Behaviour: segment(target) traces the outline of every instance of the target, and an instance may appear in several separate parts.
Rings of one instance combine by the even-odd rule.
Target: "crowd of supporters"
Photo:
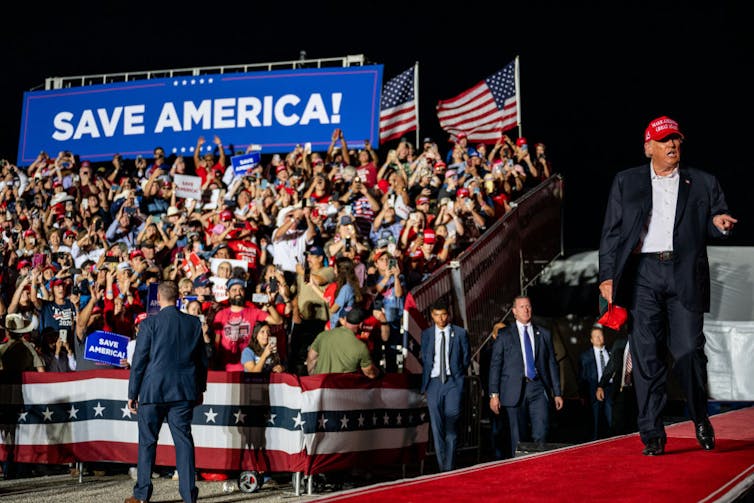
[[[514,141],[504,134],[495,145],[470,145],[462,134],[445,152],[427,137],[418,151],[408,140],[400,140],[381,160],[367,140],[359,150],[349,148],[343,131],[335,129],[327,152],[313,152],[302,145],[287,153],[262,155],[262,162],[238,175],[229,161],[237,153],[214,135],[211,144],[199,137],[192,158],[166,154],[162,147],[154,147],[152,159],[115,156],[107,163],[93,163],[70,152],[42,153],[28,166],[17,166],[5,160],[0,168],[0,249],[2,256],[0,315],[20,314],[26,322],[18,330],[26,348],[33,346],[44,365],[37,370],[66,371],[108,368],[83,356],[86,336],[100,329],[137,339],[139,322],[148,314],[151,284],[170,278],[180,286],[180,308],[202,319],[212,370],[283,371],[306,374],[306,351],[318,333],[341,324],[350,308],[359,307],[371,314],[360,333],[375,359],[391,370],[387,352],[401,342],[401,314],[406,293],[471,244],[524,192],[552,174],[543,143],[530,147],[522,136]],[[201,199],[176,197],[175,175],[197,175],[201,181]],[[7,349],[18,341],[7,333],[0,344],[3,369],[16,368]]]

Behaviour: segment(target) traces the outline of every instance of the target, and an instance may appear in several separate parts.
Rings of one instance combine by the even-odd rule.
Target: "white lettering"
[[[160,133],[167,128],[169,128],[176,132],[182,131],[180,119],[173,103],[172,102],[168,102],[163,105],[154,132],[156,133]]]
[[[262,109],[262,103],[257,97],[244,97],[238,99],[238,107],[237,128],[244,128],[247,122],[253,127],[261,127],[262,124],[258,117]]]
[[[275,103],[274,110],[274,116],[278,123],[285,126],[291,126],[297,123],[300,115],[294,113],[288,117],[285,113],[285,107],[289,105],[294,107],[301,101],[297,96],[288,94],[283,96]]]
[[[329,117],[324,103],[320,94],[318,92],[311,95],[300,120],[300,125],[308,125],[313,120],[318,120],[322,124],[329,124]]]
[[[225,98],[221,99],[215,100],[214,105],[214,118],[213,122],[214,124],[213,129],[229,129],[235,127],[235,119],[234,121],[235,111],[233,108],[237,101],[233,98]]]
[[[198,107],[195,107],[193,102],[188,101],[183,103],[184,107],[183,126],[184,131],[190,131],[193,124],[198,124],[201,120],[201,129],[208,130],[211,128],[211,110],[212,100],[203,100]]]
[[[60,112],[54,116],[53,121],[55,129],[52,135],[53,139],[60,141],[65,141],[71,138],[74,128],[70,122],[75,116],[70,112]]]

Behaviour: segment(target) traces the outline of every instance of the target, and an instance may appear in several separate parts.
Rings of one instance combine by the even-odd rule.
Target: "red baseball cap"
[[[71,237],[76,238],[77,236],[76,232],[75,232],[71,230],[66,230],[63,235],[64,238],[69,237]]]
[[[457,139],[467,138],[467,134],[464,132],[460,132],[456,134]]]
[[[23,268],[24,267],[31,267],[32,264],[31,261],[27,260],[22,260],[17,263],[17,270],[19,270]]]
[[[437,170],[445,169],[447,166],[445,162],[440,160],[437,160],[434,165],[434,169]]]
[[[50,286],[52,287],[60,285],[65,285],[65,280],[64,280],[60,278],[55,278],[50,281]]]
[[[516,140],[516,144],[519,148],[520,147],[523,145],[527,145],[528,143],[526,138],[524,137],[520,137]]]
[[[136,315],[134,321],[135,325],[139,325],[143,320],[147,318],[147,313],[145,312],[143,312]]]
[[[387,193],[389,191],[390,185],[388,181],[389,180],[381,179],[380,181],[379,179],[378,184],[377,184],[379,188],[383,193]]]
[[[416,198],[416,205],[429,204],[430,202],[429,198],[424,196],[423,196]]]
[[[284,171],[287,169],[285,165],[283,164],[276,166],[276,173],[281,173],[279,172]]]
[[[430,229],[425,229],[423,232],[424,240],[424,244],[434,244],[436,236],[434,231]]]
[[[674,134],[679,135],[682,139],[686,137],[682,134],[676,121],[666,116],[662,116],[651,121],[645,131],[645,143],[651,140],[660,141],[669,136]]]
[[[233,219],[233,213],[229,210],[223,210],[220,214],[220,220],[225,221],[229,221]]]
[[[129,252],[129,259],[133,259],[137,257],[144,257],[144,253],[139,249],[135,249]]]
[[[23,237],[36,237],[36,233],[35,231],[31,229],[24,230]]]
[[[457,190],[456,195],[457,198],[464,197],[469,197],[470,193],[469,189],[465,187],[462,187]]]

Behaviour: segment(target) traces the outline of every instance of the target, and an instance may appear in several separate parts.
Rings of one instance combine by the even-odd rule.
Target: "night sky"
[[[446,134],[439,128],[434,109],[438,100],[452,98],[520,56],[523,135],[533,142],[547,143],[549,157],[565,180],[565,245],[568,253],[597,247],[607,191],[615,171],[643,163],[643,130],[651,119],[666,114],[676,119],[686,136],[683,154],[684,163],[715,173],[719,177],[733,215],[741,220],[728,244],[754,246],[754,227],[750,201],[754,182],[752,156],[749,152],[752,56],[751,18],[745,6],[716,2],[703,8],[690,8],[682,2],[654,2],[645,7],[620,7],[613,1],[592,9],[569,4],[553,8],[537,1],[539,7],[468,1],[454,5],[369,2],[310,2],[300,8],[289,2],[230,4],[213,2],[197,5],[183,3],[174,9],[162,5],[134,3],[44,6],[30,2],[13,4],[22,13],[5,16],[0,41],[3,57],[0,156],[16,161],[23,91],[43,87],[45,77],[260,63],[298,59],[301,49],[311,58],[328,58],[363,53],[371,64],[383,64],[386,80],[419,61],[420,133],[449,148]]]

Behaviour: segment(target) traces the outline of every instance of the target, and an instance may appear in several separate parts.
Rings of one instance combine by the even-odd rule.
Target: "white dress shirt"
[[[432,378],[440,376],[440,362],[441,340],[441,331],[444,331],[445,343],[445,351],[446,375],[451,376],[449,360],[450,344],[450,324],[441,329],[435,325],[435,348],[433,365],[430,377]]]
[[[642,234],[640,252],[645,253],[668,251],[673,251],[673,232],[680,179],[678,168],[674,169],[671,174],[664,176],[657,175],[651,165],[650,170],[652,193],[652,210]]]
[[[600,365],[600,353],[602,353],[604,360],[605,365],[607,365],[609,358],[609,354],[607,350],[603,347],[599,348],[592,346],[593,351],[597,369],[597,381],[599,382],[601,379],[603,374],[603,370]]]
[[[518,330],[521,349],[522,355],[523,357],[524,369],[526,369],[526,352],[524,342],[524,327],[526,327],[527,331],[530,341],[532,349],[533,354],[536,358],[536,349],[534,341],[534,337],[533,328],[531,323],[525,325],[516,320],[516,325]],[[537,366],[534,364],[535,368]]]

